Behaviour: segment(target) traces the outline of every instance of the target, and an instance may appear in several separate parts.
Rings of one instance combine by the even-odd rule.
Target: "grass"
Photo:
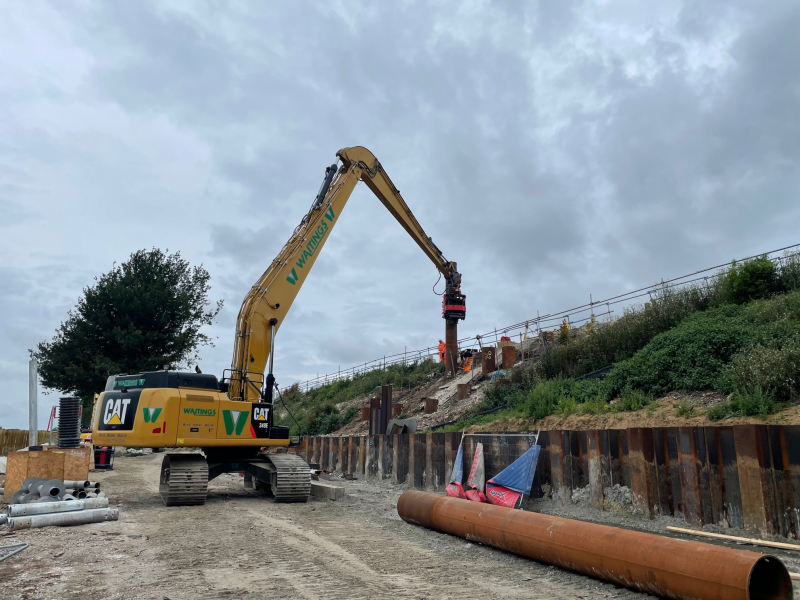
[[[468,417],[463,418],[453,424],[437,429],[435,433],[459,432],[468,427],[475,425],[485,425],[503,419],[516,418],[525,416],[519,410],[515,409],[509,409],[494,414]]]
[[[675,413],[676,416],[686,418],[690,418],[696,415],[695,407],[692,404],[685,400],[682,400],[676,408]]]
[[[707,411],[706,416],[713,421],[719,420],[730,417],[759,416],[767,416],[776,412],[781,409],[781,404],[777,402],[771,397],[767,395],[760,389],[757,389],[753,392],[735,393],[730,400],[720,405],[713,407]]]

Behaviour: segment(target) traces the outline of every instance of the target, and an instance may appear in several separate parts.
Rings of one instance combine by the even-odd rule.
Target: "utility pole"
[[[37,417],[38,399],[38,372],[36,359],[31,358],[29,362],[29,433],[28,446],[38,445],[38,421]]]

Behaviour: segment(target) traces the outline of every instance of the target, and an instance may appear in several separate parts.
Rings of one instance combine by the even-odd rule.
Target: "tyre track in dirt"
[[[89,595],[107,600],[199,600],[223,598],[271,599],[332,599],[391,598],[408,599],[461,598],[469,592],[512,598],[559,600],[578,598],[610,598],[641,599],[650,597],[406,523],[397,516],[396,501],[403,489],[388,482],[345,482],[347,497],[339,502],[314,500],[306,504],[277,504],[266,498],[247,494],[238,475],[225,475],[211,482],[208,503],[198,507],[164,507],[157,493],[162,454],[117,459],[115,472],[99,475],[112,505],[120,508],[120,521],[69,528],[52,528],[20,532],[4,543],[27,541],[32,545],[19,559],[0,564],[0,598],[32,600],[53,597],[79,600]]]

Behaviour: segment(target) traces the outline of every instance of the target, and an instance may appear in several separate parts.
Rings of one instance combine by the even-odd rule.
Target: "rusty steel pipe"
[[[777,558],[748,551],[738,550],[513,509],[410,490],[402,493],[397,506],[398,514],[403,520],[490,546],[529,558],[640,591],[675,599],[711,600],[792,600],[792,584],[786,567]]]
[[[458,362],[458,356],[459,354],[457,336],[458,336],[458,320],[448,320],[445,323],[445,378],[453,377],[457,375],[456,367]]]

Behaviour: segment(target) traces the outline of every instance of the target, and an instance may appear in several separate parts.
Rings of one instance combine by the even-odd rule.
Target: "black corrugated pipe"
[[[81,440],[80,435],[80,416],[81,402],[80,398],[70,397],[62,397],[59,401],[59,420],[58,443],[58,448],[78,448]]]

